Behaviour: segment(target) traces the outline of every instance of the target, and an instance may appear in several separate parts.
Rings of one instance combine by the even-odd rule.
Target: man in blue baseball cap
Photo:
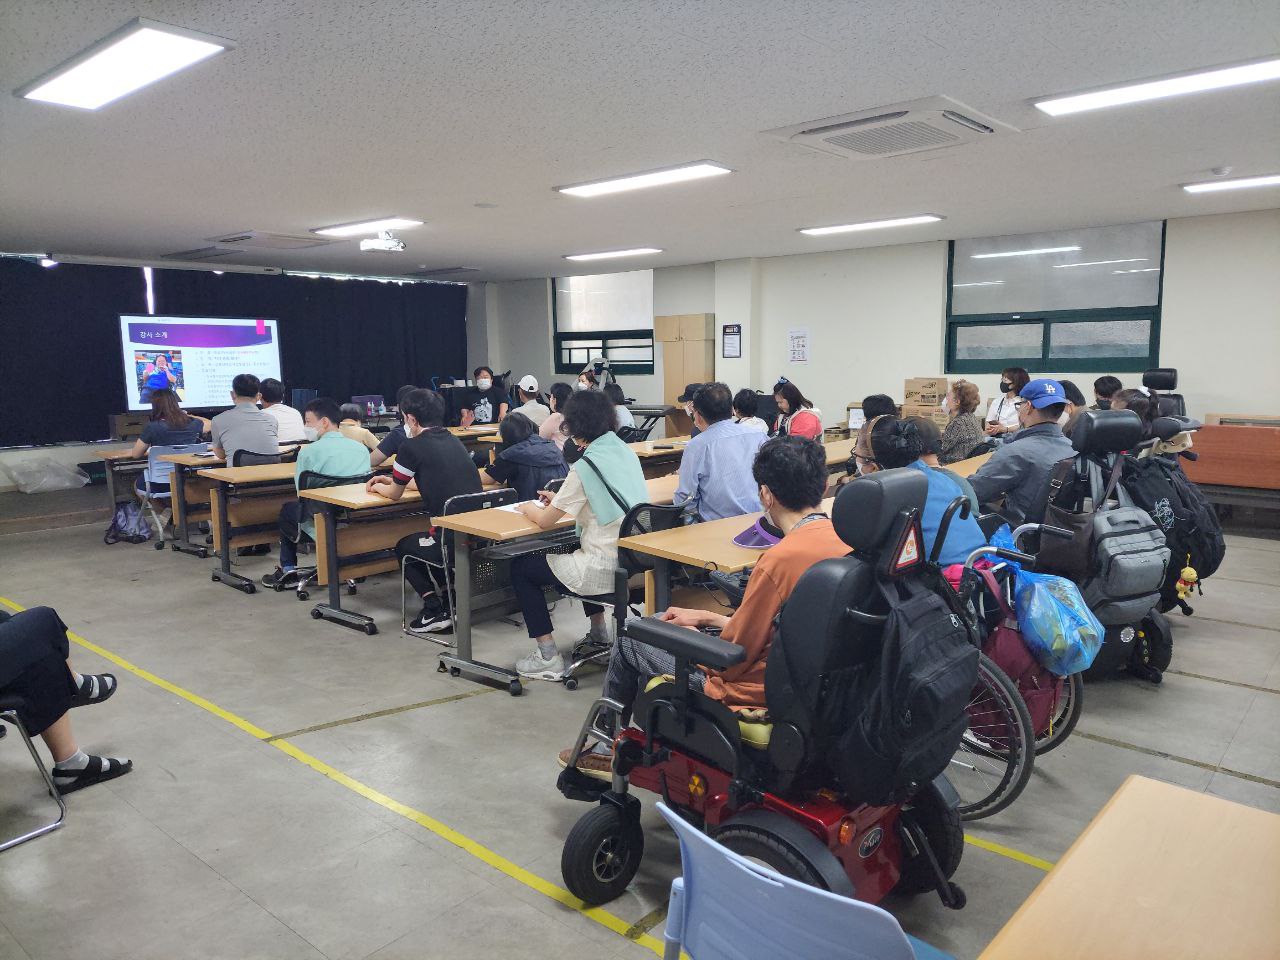
[[[969,480],[980,502],[987,505],[1003,496],[1004,504],[1000,511],[1014,526],[1024,522],[1041,522],[1046,507],[1050,474],[1056,463],[1074,456],[1072,444],[1063,434],[1058,422],[1066,409],[1067,398],[1063,385],[1054,379],[1038,378],[1030,381],[1019,393],[1015,403],[1021,429],[1006,440]]]

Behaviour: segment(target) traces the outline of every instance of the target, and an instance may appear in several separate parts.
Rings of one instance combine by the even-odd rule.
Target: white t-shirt
[[[1015,399],[1002,394],[991,401],[985,419],[986,423],[999,423],[1007,427],[1016,429],[1020,426]]]
[[[296,409],[282,403],[278,403],[268,407],[264,407],[264,412],[271,416],[276,420],[278,427],[278,442],[282,444],[306,441],[303,416]]]
[[[552,572],[563,585],[576,594],[588,596],[610,593],[614,590],[614,572],[617,565],[617,545],[622,523],[622,517],[607,526],[598,523],[590,506],[585,489],[576,468],[571,469],[560,490],[551,502],[552,506],[575,518],[580,530],[579,549],[570,554],[547,554],[547,562]]]
[[[769,428],[762,418],[754,417],[744,418],[737,421],[740,425],[745,426],[763,433],[768,434]]]
[[[625,427],[630,428],[635,428],[635,423],[634,418],[630,410],[625,405],[615,405],[616,421],[619,428]]]
[[[550,409],[535,399],[531,399],[525,403],[509,411],[509,413],[520,413],[524,415],[540,427],[551,414]]]

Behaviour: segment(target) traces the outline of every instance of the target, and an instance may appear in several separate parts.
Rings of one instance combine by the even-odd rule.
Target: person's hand
[[[544,507],[550,505],[555,495],[553,492],[545,490],[539,490],[537,493],[537,497]]]
[[[367,493],[374,494],[381,493],[377,488],[391,482],[390,477],[380,476],[376,476],[371,478],[367,481],[365,489]]]
[[[465,408],[461,411],[460,420],[460,427],[465,428],[470,427],[475,421],[475,415],[473,409]]]
[[[999,424],[989,422],[985,424],[984,430],[987,436],[994,436],[1000,432],[1001,432],[1001,428]]]
[[[537,522],[542,509],[529,502],[523,502],[518,505],[519,512],[527,519]]]
[[[678,626],[696,629],[708,622],[707,612],[702,610],[687,608],[671,607],[657,616],[659,620]]]

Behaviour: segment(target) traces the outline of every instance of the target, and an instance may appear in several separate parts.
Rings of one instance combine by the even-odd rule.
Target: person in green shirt
[[[342,419],[341,409],[336,400],[329,398],[316,398],[306,405],[304,412],[304,430],[309,443],[300,449],[295,468],[295,486],[299,484],[302,473],[309,472],[335,477],[350,477],[353,482],[362,482],[369,471],[369,453],[363,444],[342,434],[340,427]],[[315,533],[313,520],[301,518],[301,500],[295,500],[281,506],[279,524],[281,533],[279,565],[274,571],[261,577],[263,585],[274,588],[295,586],[298,580],[297,547],[304,537],[314,540]]]

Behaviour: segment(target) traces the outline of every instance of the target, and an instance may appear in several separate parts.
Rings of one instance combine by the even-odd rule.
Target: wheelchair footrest
[[[568,799],[589,802],[597,802],[602,794],[611,789],[610,784],[594,778],[573,767],[567,767],[561,771],[557,781],[557,789]]]

